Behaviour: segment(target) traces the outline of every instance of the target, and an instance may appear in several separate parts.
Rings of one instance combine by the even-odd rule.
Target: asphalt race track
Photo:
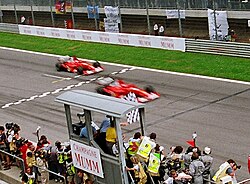
[[[110,74],[114,76],[142,87],[148,84],[152,85],[161,95],[160,99],[150,102],[146,104],[146,115],[147,133],[157,132],[157,141],[164,146],[167,153],[170,146],[180,145],[187,149],[186,141],[192,139],[192,132],[197,131],[197,145],[202,149],[206,146],[212,147],[212,154],[215,160],[213,168],[217,168],[222,163],[231,158],[243,167],[237,172],[239,181],[249,178],[247,167],[247,159],[249,154],[250,138],[250,83],[237,83],[225,81],[171,74],[163,72],[144,70],[131,67],[112,66],[103,64],[105,71],[96,75],[88,76],[78,76],[75,74],[63,72],[57,72],[54,66],[56,62],[56,56],[42,55],[0,49],[0,113],[2,126],[9,121],[19,124],[21,127],[21,136],[29,139],[33,141],[37,141],[37,137],[33,134],[38,126],[41,126],[41,134],[45,134],[52,142],[59,140],[63,142],[68,141],[68,137],[63,105],[54,101],[56,96],[68,90],[76,89],[92,91],[94,92],[97,85],[94,81],[97,77]],[[126,133],[128,139],[138,129],[136,125],[131,125],[122,129]],[[77,117],[73,117],[74,121],[77,121]]]

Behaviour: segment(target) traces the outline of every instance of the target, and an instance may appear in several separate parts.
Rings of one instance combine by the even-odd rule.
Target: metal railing
[[[24,160],[21,158],[15,155],[9,153],[3,150],[0,150],[0,154],[8,155],[8,156],[16,159],[20,161],[21,165],[20,169],[21,171],[21,173],[25,173],[25,167]],[[39,169],[54,175],[60,178],[62,178],[62,180],[63,180],[65,184],[67,183],[67,181],[65,177],[46,168],[35,165],[34,166],[38,168],[39,168]],[[50,182],[49,177],[48,178],[48,183],[52,183],[55,183],[52,181]],[[2,168],[1,162],[0,161],[0,171]]]
[[[21,168],[23,174],[24,172],[25,167],[24,160],[23,159],[15,155],[14,155],[2,150],[0,150],[0,153],[3,154],[7,155],[16,159],[20,161],[21,163]]]
[[[244,43],[229,42],[223,41],[212,41],[208,40],[190,39],[186,39],[185,43],[186,47],[186,51],[189,52],[203,53],[214,54],[222,55],[233,56],[241,57],[250,58],[250,44]]]
[[[170,8],[176,7],[176,0],[97,0],[93,1],[81,0],[67,0],[73,2],[74,6],[77,7],[86,7],[86,6],[94,3],[95,4],[100,6],[98,7],[103,7],[107,5],[116,6],[117,6],[119,3],[121,7],[128,8],[140,8],[138,9],[145,8],[147,4],[149,6],[148,7],[153,9]],[[250,8],[250,1],[248,0],[216,0],[215,4],[216,8],[216,9],[225,10],[249,10]],[[6,6],[16,4],[14,5],[23,6],[30,6],[31,4],[34,6],[49,6],[51,2],[52,3],[56,3],[56,0],[42,0],[44,1],[38,0],[1,0],[0,2],[0,6]],[[178,3],[182,9],[204,9],[211,8],[213,7],[212,2],[211,0],[178,0]]]
[[[19,33],[18,24],[12,24],[4,23],[0,23],[0,32],[8,32],[15,33]]]

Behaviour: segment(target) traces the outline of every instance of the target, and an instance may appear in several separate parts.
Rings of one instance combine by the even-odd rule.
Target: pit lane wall
[[[185,38],[168,37],[162,36],[139,35],[137,34],[113,33],[94,31],[81,30],[69,29],[56,28],[36,26],[18,25],[20,35],[21,34],[39,36],[45,37],[58,38],[64,39],[75,40],[91,42],[95,42],[113,44],[133,46],[143,47],[156,48],[170,50],[176,50],[185,52]]]

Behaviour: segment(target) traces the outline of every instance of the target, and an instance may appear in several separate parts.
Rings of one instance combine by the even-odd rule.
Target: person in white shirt
[[[21,23],[21,24],[25,24],[25,22],[26,18],[23,16],[21,16],[21,21],[20,19]]]
[[[156,36],[158,36],[159,28],[157,23],[155,23],[153,27],[155,35]]]
[[[160,36],[164,36],[164,32],[165,30],[163,25],[160,25],[159,30],[159,34]]]

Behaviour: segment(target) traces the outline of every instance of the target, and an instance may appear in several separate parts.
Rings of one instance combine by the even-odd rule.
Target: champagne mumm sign
[[[75,167],[82,170],[97,176],[104,178],[101,162],[100,152],[99,149],[94,148],[78,142],[71,140],[70,140],[72,156],[73,163]]]

